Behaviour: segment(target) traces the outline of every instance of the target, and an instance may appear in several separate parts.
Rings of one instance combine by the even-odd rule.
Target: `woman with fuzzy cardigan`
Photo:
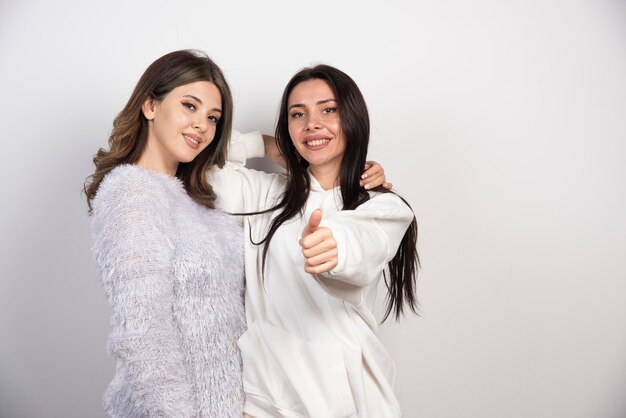
[[[113,309],[112,326],[107,348],[117,360],[116,374],[104,397],[105,412],[112,417],[240,417],[243,399],[240,356],[235,343],[245,329],[243,297],[243,246],[241,228],[230,216],[214,208],[215,195],[204,174],[214,165],[224,163],[232,121],[232,96],[220,68],[205,55],[188,51],[177,51],[158,58],[143,74],[125,107],[115,119],[108,150],[100,149],[94,159],[96,169],[85,189],[91,213],[95,256],[104,289]]]

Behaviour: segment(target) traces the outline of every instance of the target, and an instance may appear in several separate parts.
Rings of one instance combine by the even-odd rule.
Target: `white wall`
[[[323,61],[347,71],[361,87],[369,104],[373,126],[371,157],[383,163],[392,182],[412,204],[419,220],[422,273],[418,283],[422,317],[382,325],[381,335],[396,360],[405,416],[432,418],[548,417],[553,418],[623,418],[626,414],[626,134],[626,4],[620,0],[524,1],[337,1],[333,2],[227,1],[39,1],[5,0],[0,4],[0,117],[3,149],[0,153],[0,417],[100,417],[100,398],[113,373],[113,361],[104,351],[110,311],[99,284],[90,251],[89,222],[80,186],[92,169],[91,155],[106,142],[113,118],[127,99],[137,79],[150,62],[170,50],[191,47],[206,50],[224,69],[235,93],[238,129],[272,131],[280,93],[288,78],[302,66]]]

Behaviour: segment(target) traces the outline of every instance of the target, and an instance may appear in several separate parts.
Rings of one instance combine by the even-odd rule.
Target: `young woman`
[[[235,343],[245,329],[243,297],[243,240],[240,226],[226,214],[213,208],[215,196],[204,175],[213,165],[224,163],[232,119],[232,100],[230,90],[219,67],[203,54],[189,51],[177,51],[158,58],[143,74],[125,107],[115,119],[108,150],[101,149],[94,158],[96,169],[85,189],[93,219],[92,228],[95,255],[103,286],[113,308],[112,330],[107,347],[117,360],[117,372],[104,397],[105,412],[112,417],[230,417],[241,416],[243,398],[240,356]]]
[[[113,307],[112,326],[108,347],[117,361],[117,372],[104,397],[104,408],[109,417],[241,417],[244,398],[241,364],[237,341],[245,329],[243,266],[244,244],[240,225],[228,215],[214,208],[215,193],[207,180],[208,169],[225,162],[227,145],[231,132],[233,106],[230,90],[219,67],[204,54],[196,51],[176,51],[159,58],[142,75],[129,100],[114,122],[108,150],[100,149],[94,159],[96,170],[84,188],[93,217],[92,228],[95,256],[104,289]],[[376,185],[383,181],[377,165],[368,170]]]
[[[286,162],[288,175],[258,173],[244,169],[243,163],[247,157],[262,155],[263,142],[252,137],[235,138],[231,144],[231,161],[221,170],[212,170],[211,180],[218,196],[217,204],[230,212],[247,213],[244,223],[246,240],[246,310],[248,329],[239,340],[244,366],[245,413],[255,417],[397,417],[402,414],[393,391],[395,369],[392,360],[376,336],[377,320],[371,312],[379,281],[383,276],[389,292],[386,315],[400,316],[405,305],[415,312],[415,277],[418,261],[416,250],[417,229],[414,214],[406,202],[395,194],[379,190],[367,192],[357,185],[367,152],[369,137],[369,120],[365,102],[353,79],[331,66],[321,65],[301,70],[288,83],[282,98],[276,136],[277,145]]]

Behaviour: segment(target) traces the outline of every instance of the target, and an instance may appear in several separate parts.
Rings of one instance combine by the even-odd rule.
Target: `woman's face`
[[[213,83],[206,81],[198,81],[175,88],[160,101],[150,99],[145,102],[142,109],[149,122],[148,143],[144,154],[150,161],[152,167],[160,171],[158,167],[165,167],[165,171],[174,174],[180,162],[190,162],[212,142],[216,131],[217,123],[221,116],[221,95],[218,88]]]
[[[346,145],[346,141],[341,129],[340,118],[338,111],[336,98],[326,81],[319,79],[312,79],[299,83],[291,92],[288,99],[288,127],[290,136],[296,149],[303,158],[309,162],[313,174],[320,173],[338,175]]]

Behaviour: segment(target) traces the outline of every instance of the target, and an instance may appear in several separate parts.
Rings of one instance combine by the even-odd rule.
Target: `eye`
[[[327,107],[322,110],[322,113],[335,113],[337,110],[337,108],[335,107]]]
[[[293,118],[299,118],[303,116],[305,114],[302,112],[294,112],[289,115]]]
[[[212,115],[208,117],[209,121],[210,121],[215,124],[217,124],[219,121],[219,117]]]
[[[195,108],[197,107],[193,104],[188,102],[183,102],[182,105],[188,109],[193,110],[197,109]]]

